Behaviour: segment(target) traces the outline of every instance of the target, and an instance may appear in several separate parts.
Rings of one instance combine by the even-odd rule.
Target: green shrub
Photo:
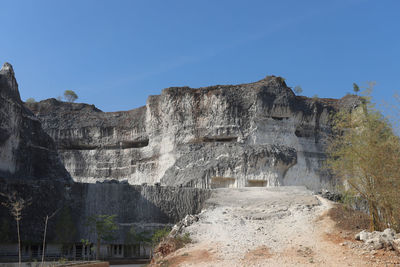
[[[165,228],[160,229],[154,232],[153,236],[151,238],[152,244],[155,245],[156,245],[162,241],[167,237],[171,230],[169,227],[165,227]]]

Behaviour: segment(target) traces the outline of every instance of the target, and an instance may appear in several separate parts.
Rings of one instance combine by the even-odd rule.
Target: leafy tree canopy
[[[115,221],[116,215],[91,215],[87,220],[87,227],[88,225],[91,232],[96,234],[98,238],[104,241],[108,241],[108,242],[116,239],[116,230],[118,229],[118,225]]]

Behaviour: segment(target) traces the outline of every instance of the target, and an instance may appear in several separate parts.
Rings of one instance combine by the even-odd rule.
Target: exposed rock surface
[[[57,150],[52,139],[41,127],[40,121],[33,115],[31,111],[24,106],[20,98],[17,81],[16,81],[13,69],[10,64],[5,63],[0,71],[0,178],[27,179],[46,179],[59,180],[67,182],[73,181],[59,158]]]
[[[321,191],[316,194],[321,195],[321,197],[325,198],[331,201],[338,202],[342,200],[343,198],[343,197],[341,193],[331,192],[325,189]]]
[[[42,128],[41,123],[30,110],[25,107],[21,101],[12,65],[6,63],[0,71],[0,193],[7,195],[14,192],[29,203],[22,212],[21,229],[21,237],[24,242],[40,243],[43,237],[44,217],[57,211],[56,215],[49,221],[48,230],[48,241],[56,243],[80,242],[81,238],[88,238],[95,242],[94,236],[89,235],[85,222],[88,217],[95,214],[115,214],[120,227],[120,234],[117,241],[123,244],[125,235],[134,224],[136,231],[158,228],[168,224],[173,224],[182,219],[188,214],[198,213],[201,209],[204,202],[210,195],[209,190],[192,188],[177,188],[171,187],[131,185],[112,181],[107,183],[87,184],[74,182],[60,160],[54,141]],[[0,244],[16,242],[15,222],[7,208],[0,204]],[[0,203],[6,202],[6,197],[0,196]],[[84,105],[96,113],[95,109]],[[126,123],[129,128],[133,124]],[[120,121],[120,125],[126,125]],[[70,142],[65,146],[71,146]]]
[[[126,183],[118,184],[102,183],[94,184],[74,183],[66,188],[60,181],[52,182],[41,180],[12,180],[0,179],[0,192],[6,194],[15,191],[26,200],[30,199],[30,205],[25,208],[22,213],[21,230],[22,240],[32,242],[40,242],[43,236],[43,219],[58,210],[55,216],[49,221],[48,230],[48,241],[54,243],[61,242],[65,243],[78,242],[83,238],[88,239],[94,243],[96,242],[95,236],[89,232],[86,221],[89,216],[101,214],[116,215],[116,221],[119,227],[117,238],[112,242],[125,243],[132,225],[137,232],[144,231],[151,231],[162,228],[166,225],[172,225],[184,218],[188,214],[195,214],[200,212],[206,199],[210,196],[211,190],[191,188],[181,188],[153,186],[130,185]],[[0,244],[9,242],[16,241],[15,223],[8,210],[0,205]],[[4,198],[0,196],[0,202],[4,202]]]
[[[147,186],[123,184],[107,184],[103,183],[89,184],[76,183],[72,189],[71,200],[73,204],[72,210],[79,210],[78,221],[93,215],[100,214],[113,214],[117,215],[117,221],[119,225],[119,237],[114,242],[124,243],[127,234],[133,225],[136,231],[145,230],[152,230],[160,228],[166,225],[172,225],[184,218],[188,214],[195,214],[200,212],[204,203],[209,197],[211,193],[210,190],[193,188],[183,188],[156,186]],[[95,236],[89,233],[87,228],[81,221],[79,231],[81,236],[85,236],[95,242]]]
[[[46,132],[55,140],[65,166],[75,181],[92,182],[110,179],[127,180],[130,184],[153,183],[175,186],[191,186],[204,188],[289,185],[304,185],[311,189],[317,190],[330,185],[330,176],[320,167],[325,158],[325,149],[327,138],[331,131],[330,114],[340,109],[350,109],[355,107],[359,101],[357,97],[348,96],[339,100],[329,99],[313,99],[297,96],[286,85],[282,78],[269,76],[264,79],[251,84],[216,86],[194,89],[186,87],[164,89],[160,95],[148,97],[146,106],[129,111],[104,113],[92,105],[60,102],[54,99],[50,99],[27,105],[40,119]]]
[[[400,234],[396,234],[396,232],[392,229],[388,228],[381,232],[378,231],[370,232],[364,230],[359,233],[355,236],[355,239],[358,240],[363,241],[368,249],[375,250],[386,248],[395,250],[399,252],[400,252]]]

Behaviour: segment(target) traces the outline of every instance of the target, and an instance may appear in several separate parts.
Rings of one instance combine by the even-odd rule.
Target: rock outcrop
[[[304,185],[311,189],[329,188],[331,184],[331,177],[321,167],[324,160],[327,138],[331,132],[331,114],[340,109],[351,109],[358,105],[359,98],[352,96],[347,96],[339,100],[310,98],[296,96],[280,77],[269,76],[264,79],[254,83],[235,85],[216,86],[194,89],[186,87],[176,87],[164,89],[160,95],[148,97],[146,106],[123,112],[103,112],[92,105],[60,102],[54,99],[50,99],[27,105],[42,122],[43,128],[55,141],[63,162],[75,181],[92,182],[114,179],[127,180],[130,184],[155,183],[173,186],[189,186],[205,188],[294,185]]]
[[[63,181],[68,183],[73,181],[64,167],[60,159],[55,145],[52,139],[41,127],[41,123],[30,110],[25,107],[20,98],[17,81],[16,81],[13,69],[10,64],[5,63],[0,71],[0,170],[0,178],[25,179],[49,179]]]
[[[166,225],[175,223],[183,218],[188,214],[197,213],[201,210],[203,204],[210,194],[209,190],[194,188],[184,188],[138,185],[131,185],[114,181],[93,184],[75,183],[65,168],[58,154],[65,152],[57,141],[58,151],[54,141],[43,129],[40,121],[21,101],[16,80],[12,66],[6,62],[0,72],[0,203],[7,202],[7,196],[16,193],[17,198],[23,198],[28,203],[22,211],[21,229],[21,237],[24,242],[39,244],[43,237],[44,218],[48,215],[55,214],[49,222],[48,229],[48,242],[64,244],[76,242],[78,244],[83,237],[95,242],[95,237],[89,233],[86,220],[89,216],[101,214],[117,214],[117,222],[119,226],[118,241],[122,245],[131,227],[135,227],[136,231],[157,229]],[[15,222],[8,208],[0,204],[0,245],[16,242],[17,236],[13,226]],[[80,150],[83,143],[78,140],[72,139],[62,145],[68,148]],[[94,112],[103,113],[91,106],[77,104],[82,114]],[[132,129],[136,122],[128,123],[122,118],[117,121],[118,125]],[[74,122],[63,121],[63,125],[73,128]],[[95,148],[103,150],[116,150],[116,147]],[[91,142],[90,146],[102,146],[103,143]],[[103,117],[94,123],[101,125]],[[82,117],[82,121],[93,119],[89,117]]]
[[[374,250],[382,249],[385,248],[395,250],[400,253],[400,234],[396,234],[396,232],[392,229],[388,228],[381,232],[378,231],[370,232],[364,230],[355,235],[355,239],[358,240],[363,241],[365,244],[367,249]]]

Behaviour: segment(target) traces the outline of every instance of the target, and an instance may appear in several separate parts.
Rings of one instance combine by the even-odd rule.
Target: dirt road
[[[200,220],[184,230],[189,233],[194,242],[166,257],[163,262],[169,264],[165,266],[235,266],[382,266],[365,259],[364,255],[358,255],[348,248],[340,245],[340,238],[335,235],[334,224],[327,216],[323,216],[332,205],[329,201],[314,195],[303,187],[279,187],[275,188],[257,188],[223,189],[215,190],[212,196],[207,202],[207,206],[200,216]]]

